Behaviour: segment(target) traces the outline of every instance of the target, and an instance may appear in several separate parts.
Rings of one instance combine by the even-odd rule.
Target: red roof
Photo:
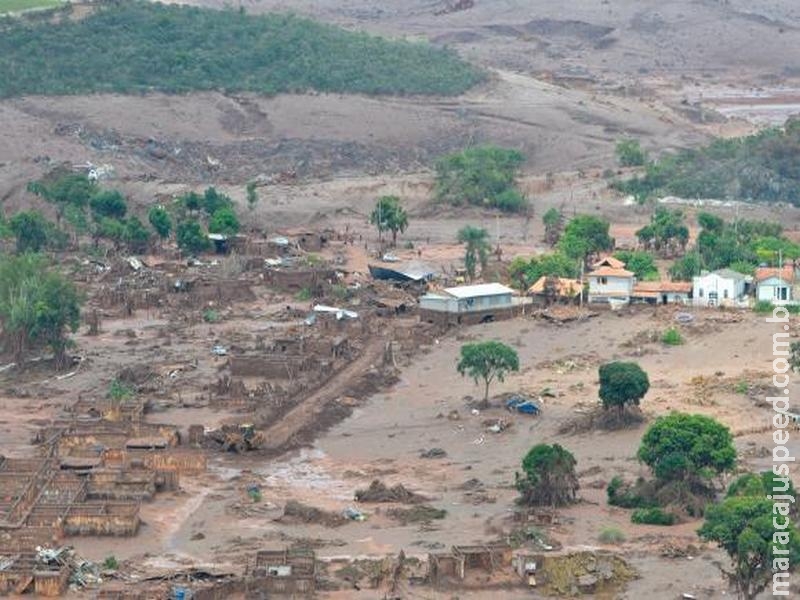
[[[691,282],[670,281],[651,281],[649,282],[638,282],[634,287],[634,293],[638,292],[663,293],[667,292],[678,293],[688,293],[692,291],[693,285]]]
[[[756,281],[760,282],[770,278],[776,277],[786,281],[794,281],[794,267],[791,265],[784,265],[783,268],[763,267],[756,268],[755,277]]]
[[[606,256],[598,261],[592,265],[593,269],[598,269],[605,266],[610,267],[616,269],[622,269],[625,267],[625,263],[619,260],[612,256]]]
[[[634,277],[634,273],[621,268],[616,268],[608,266],[602,266],[588,274],[590,276],[612,277],[629,278]]]

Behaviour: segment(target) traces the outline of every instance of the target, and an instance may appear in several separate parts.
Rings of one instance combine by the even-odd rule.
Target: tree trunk
[[[395,247],[396,247],[397,237],[397,230],[392,230],[392,246]]]
[[[485,409],[489,408],[490,404],[489,403],[489,388],[490,382],[487,378],[487,380],[485,380],[485,391],[484,398],[481,404],[481,408]]]

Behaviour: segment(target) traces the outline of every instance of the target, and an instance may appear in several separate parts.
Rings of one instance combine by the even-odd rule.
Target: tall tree
[[[16,237],[16,246],[17,252],[38,252],[46,247],[48,240],[49,224],[43,216],[39,212],[33,211],[18,212],[11,218],[8,225],[11,231]]]
[[[600,384],[599,395],[606,410],[616,406],[621,416],[627,404],[638,405],[649,389],[649,380],[646,372],[635,362],[614,361],[599,366],[599,378]]]
[[[256,204],[257,204],[259,199],[257,191],[255,182],[249,182],[246,186],[246,198],[248,207],[251,211],[255,209]]]
[[[482,405],[489,406],[489,385],[494,380],[503,381],[507,373],[519,371],[519,360],[516,351],[501,342],[488,341],[477,343],[470,343],[462,346],[459,362],[457,364],[457,371],[463,376],[468,376],[474,380],[476,384],[483,380],[485,392]]]
[[[91,198],[89,203],[92,214],[96,217],[100,217],[122,219],[127,214],[127,204],[124,197],[119,191],[113,190],[103,190],[95,193]]]
[[[193,220],[188,220],[178,224],[176,231],[176,241],[180,249],[186,252],[193,253],[199,253],[208,250],[211,244],[207,236],[198,222]]]
[[[650,223],[637,231],[636,235],[645,250],[652,250],[664,256],[670,256],[684,253],[689,237],[689,231],[685,223],[683,211],[679,209],[671,210],[659,205],[651,217]]]
[[[561,211],[553,207],[552,207],[546,211],[542,219],[545,229],[545,242],[552,247],[557,244],[561,236],[563,228],[563,215]]]
[[[783,583],[784,589],[789,596],[789,575],[800,563],[800,534],[788,512],[789,502],[779,502],[785,509],[778,509],[776,503],[764,496],[733,495],[727,498],[721,503],[707,508],[704,522],[698,533],[702,540],[717,542],[731,558],[733,571],[725,573],[746,600],[754,600],[769,584],[774,583],[773,575],[777,575]]]
[[[383,196],[378,199],[375,207],[370,216],[370,223],[376,226],[380,238],[384,231],[392,231],[392,246],[396,246],[397,234],[405,231],[408,225],[408,217],[406,212],[400,203],[400,199],[396,196]]]
[[[169,237],[172,227],[172,223],[168,212],[161,206],[153,206],[148,213],[148,221],[161,239],[165,239]]]
[[[95,185],[85,175],[72,173],[64,171],[59,171],[42,180],[32,182],[28,184],[28,190],[40,196],[55,205],[57,210],[57,222],[59,227],[66,211],[70,208],[76,209],[83,212],[96,189]]]
[[[566,226],[564,232],[559,242],[559,247],[562,252],[571,258],[578,260],[584,260],[600,252],[614,250],[614,239],[610,237],[609,232],[610,225],[608,221],[589,215],[576,215]]]
[[[540,444],[533,447],[524,458],[522,464],[523,474],[516,473],[515,477],[517,490],[522,494],[522,502],[527,505],[543,505],[555,507],[560,506],[574,502],[579,485],[575,469],[576,461],[573,455],[567,450],[557,444],[550,445]]]
[[[489,241],[489,234],[485,229],[472,226],[466,226],[458,231],[458,242],[465,244],[465,268],[470,279],[476,278],[478,263],[483,271],[486,268],[491,248]]]
[[[215,211],[209,220],[208,229],[210,233],[216,233],[230,235],[234,235],[239,232],[240,226],[239,221],[234,210],[230,207],[225,207]]]

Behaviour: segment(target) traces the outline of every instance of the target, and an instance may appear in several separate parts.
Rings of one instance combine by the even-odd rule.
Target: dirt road
[[[378,362],[383,352],[385,340],[382,337],[371,339],[358,358],[353,361],[338,373],[319,390],[305,398],[301,403],[286,414],[276,423],[264,432],[267,442],[264,449],[270,452],[282,451],[293,445],[293,439],[305,429],[311,426],[319,426],[317,419],[318,415],[323,411],[327,404],[346,394],[367,371]]]

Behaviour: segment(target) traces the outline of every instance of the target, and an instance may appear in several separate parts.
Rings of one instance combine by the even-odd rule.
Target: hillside
[[[200,90],[250,91],[268,94],[309,91],[404,95],[415,94],[453,95],[465,91],[483,79],[480,72],[451,53],[422,43],[391,41],[284,14],[253,16],[234,10],[215,11],[134,1],[108,5],[79,20],[64,18],[58,22],[10,20],[0,28],[0,97],[34,94],[49,95],[70,95],[101,92],[126,92],[161,91],[179,93]]]

